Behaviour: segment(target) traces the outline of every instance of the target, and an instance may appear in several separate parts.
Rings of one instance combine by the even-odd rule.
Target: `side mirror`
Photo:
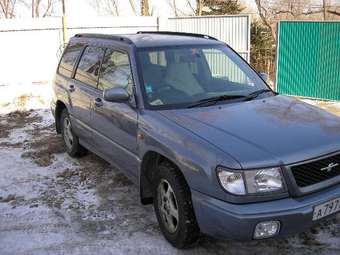
[[[130,96],[126,89],[124,88],[118,87],[120,88],[109,88],[104,90],[103,95],[105,101],[112,102],[125,102],[129,101],[130,97]]]
[[[266,83],[268,79],[268,75],[265,73],[259,73],[260,76]]]

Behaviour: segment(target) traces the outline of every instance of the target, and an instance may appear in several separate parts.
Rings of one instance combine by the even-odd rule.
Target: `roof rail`
[[[102,34],[90,33],[78,33],[80,34],[76,34],[75,37],[87,37],[96,38],[109,39],[124,42],[128,44],[133,44],[132,40],[129,39],[129,38],[119,35]]]
[[[149,33],[156,34],[170,35],[187,36],[203,38],[215,40],[219,40],[211,36],[202,34],[192,33],[182,32],[164,31],[138,31],[137,34],[145,34]]]

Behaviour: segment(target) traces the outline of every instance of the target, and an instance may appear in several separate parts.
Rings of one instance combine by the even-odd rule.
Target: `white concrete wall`
[[[43,19],[22,19],[0,20],[0,85],[15,83],[21,83],[25,81],[31,81],[35,82],[42,81],[49,81],[53,76],[58,60],[58,55],[60,55],[60,48],[63,44],[62,27],[62,18],[45,18]],[[158,19],[154,17],[137,17],[135,18],[102,18],[85,20],[73,19],[67,20],[67,39],[78,33],[134,33],[140,30],[157,30]]]
[[[34,82],[47,81],[51,80],[55,71],[62,44],[63,46],[62,23],[62,18],[44,18],[42,19],[13,19],[9,20],[3,19],[0,20],[0,85],[27,82]],[[209,21],[219,19],[223,20],[223,24],[228,23],[243,27],[242,31],[249,31],[250,37],[250,20],[249,16],[243,15],[246,19],[237,16],[205,17],[190,17],[187,19],[170,19],[162,17],[120,17],[88,19],[67,19],[67,39],[78,33],[109,33],[113,34],[122,33],[134,33],[138,31],[181,31],[198,33],[202,33],[214,36],[236,48],[243,54],[245,49],[249,51],[249,38],[242,33],[244,39],[236,40],[237,44],[233,45],[234,40],[231,37],[239,38],[241,33],[226,37],[216,36],[216,25],[209,30]],[[222,32],[227,29],[221,25],[220,30]],[[176,28],[171,25],[176,21]],[[196,22],[196,27],[191,23]],[[188,19],[190,19],[189,25],[187,25]]]

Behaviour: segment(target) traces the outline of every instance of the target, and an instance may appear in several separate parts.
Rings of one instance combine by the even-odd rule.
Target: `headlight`
[[[217,172],[218,178],[222,187],[228,192],[237,195],[255,195],[267,193],[278,193],[286,191],[286,189],[280,169],[279,167],[272,168],[255,170],[235,171],[231,171],[221,167],[218,167]]]

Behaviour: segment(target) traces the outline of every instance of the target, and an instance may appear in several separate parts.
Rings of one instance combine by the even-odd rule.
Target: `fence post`
[[[157,19],[157,31],[167,31],[168,29],[167,25],[168,21],[168,18],[167,17],[163,17],[159,16]]]
[[[67,33],[66,18],[65,4],[65,0],[62,0],[62,8],[63,14],[62,18],[63,30],[63,46],[65,49],[67,42],[67,35],[66,35]]]

